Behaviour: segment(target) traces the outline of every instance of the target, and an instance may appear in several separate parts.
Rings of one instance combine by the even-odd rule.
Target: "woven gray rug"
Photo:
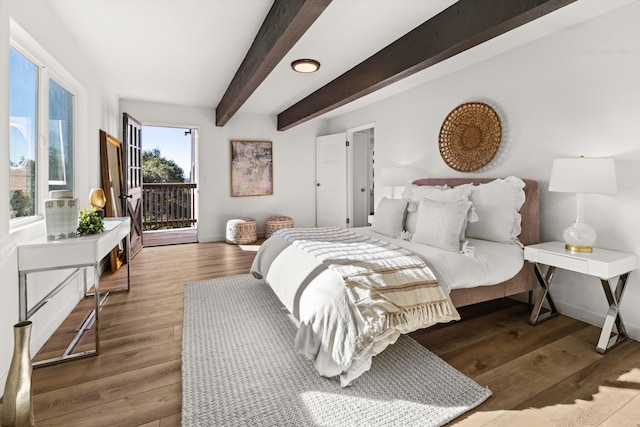
[[[183,390],[182,407],[182,426],[440,426],[482,403],[492,393],[459,372],[409,337],[404,336],[373,359],[372,369],[357,379],[348,388],[341,388],[338,379],[321,377],[307,359],[295,352],[293,346],[296,329],[286,310],[266,283],[247,274],[203,281],[185,285],[182,367]]]

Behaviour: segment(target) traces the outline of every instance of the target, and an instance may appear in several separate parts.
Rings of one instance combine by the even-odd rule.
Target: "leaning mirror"
[[[122,143],[118,140],[100,129],[100,149],[101,165],[102,185],[106,197],[105,212],[105,217],[123,217],[123,211],[121,194],[124,186],[123,169]],[[121,244],[111,252],[111,270],[114,271],[118,269],[124,260],[125,255],[123,245]]]

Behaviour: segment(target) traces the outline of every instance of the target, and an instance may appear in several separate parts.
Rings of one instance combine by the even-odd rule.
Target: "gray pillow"
[[[408,199],[390,199],[383,197],[378,204],[373,217],[372,231],[394,238],[399,238],[403,230],[404,221],[406,213],[406,209],[409,201]]]

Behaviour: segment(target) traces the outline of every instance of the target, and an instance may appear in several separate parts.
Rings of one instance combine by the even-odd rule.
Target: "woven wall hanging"
[[[500,119],[494,109],[488,105],[480,102],[470,102],[459,105],[448,114],[441,127],[439,137],[439,149],[442,157],[446,164],[453,169],[463,172],[470,172],[478,170],[489,163],[497,152],[501,141],[502,131]]]

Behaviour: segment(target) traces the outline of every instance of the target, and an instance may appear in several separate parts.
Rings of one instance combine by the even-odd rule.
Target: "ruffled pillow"
[[[466,231],[466,237],[504,243],[519,242],[518,237],[521,232],[521,219],[520,210],[525,201],[524,189],[526,183],[517,177],[512,176],[504,179],[497,179],[488,183],[476,185],[468,184],[459,186],[470,190],[469,200],[473,203],[476,212],[479,218],[478,222],[468,224]]]
[[[402,197],[417,201],[419,202],[422,196],[418,193],[421,191],[424,191],[424,189],[431,189],[442,190],[450,188],[449,186],[445,185],[423,186],[416,185],[409,182],[407,182],[403,189]]]

